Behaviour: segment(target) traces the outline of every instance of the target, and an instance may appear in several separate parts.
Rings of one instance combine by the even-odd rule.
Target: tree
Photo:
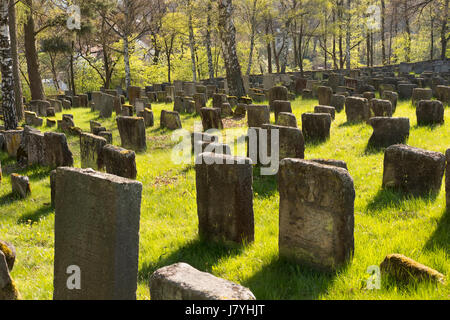
[[[17,128],[18,124],[16,113],[14,87],[13,64],[11,54],[11,50],[9,28],[8,18],[9,12],[9,0],[0,0],[0,63],[2,79],[2,109],[4,118],[5,128],[7,130],[12,130]]]
[[[238,97],[245,96],[245,90],[240,65],[237,54],[236,39],[236,31],[232,17],[233,15],[233,7],[232,0],[219,0],[218,3],[219,16],[218,25],[222,46],[222,51],[226,72],[227,81],[230,95]]]
[[[20,76],[19,63],[18,43],[17,38],[17,32],[16,9],[16,5],[15,0],[9,0],[9,25],[11,48],[11,55],[13,62],[14,89],[15,97],[16,113],[18,121],[22,120],[24,116],[23,100],[23,96]]]

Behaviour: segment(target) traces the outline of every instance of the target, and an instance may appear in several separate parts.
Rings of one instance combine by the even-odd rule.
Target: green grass
[[[347,125],[344,111],[338,115],[332,126],[330,140],[323,144],[307,145],[306,159],[319,158],[346,160],[356,188],[355,215],[355,252],[353,260],[347,267],[332,275],[326,275],[278,258],[278,218],[279,198],[274,177],[254,177],[255,242],[242,248],[199,241],[197,230],[198,219],[196,209],[195,171],[192,165],[175,165],[170,160],[172,149],[171,132],[159,130],[159,116],[162,109],[171,109],[172,105],[154,104],[155,127],[147,129],[148,151],[137,156],[138,180],[144,184],[141,211],[138,299],[149,299],[148,278],[157,268],[177,262],[186,262],[199,269],[249,287],[258,299],[450,299],[450,286],[425,284],[398,287],[392,282],[383,282],[382,290],[365,290],[366,271],[369,266],[380,264],[387,254],[400,253],[438,270],[448,277],[450,273],[449,251],[450,247],[450,214],[445,213],[445,189],[434,199],[426,198],[411,199],[392,192],[381,190],[384,151],[367,152],[366,147],[372,131],[368,124]],[[49,169],[36,167],[23,170],[15,168],[15,161],[2,154],[3,178],[0,194],[0,238],[13,243],[17,250],[17,262],[12,274],[24,299],[52,299],[53,271],[54,212],[50,207]],[[450,108],[446,108],[446,125],[433,128],[416,126],[415,109],[406,102],[400,102],[395,116],[409,117],[412,123],[409,145],[435,151],[443,152],[450,147]],[[10,175],[13,171],[31,176],[32,196],[23,201],[11,195]],[[74,113],[75,124],[89,132],[89,120],[98,118],[98,114],[86,109],[75,109],[65,113]],[[317,101],[297,99],[292,105],[301,128],[301,113],[312,112]],[[99,121],[113,133],[114,144],[119,146],[120,140],[114,118]],[[80,167],[78,138],[69,136],[70,146],[75,158],[75,166]],[[199,117],[182,115],[183,127],[191,131]]]

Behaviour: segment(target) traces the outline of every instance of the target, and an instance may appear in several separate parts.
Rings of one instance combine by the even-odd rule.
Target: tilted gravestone
[[[437,193],[440,191],[445,168],[445,156],[438,152],[434,152],[412,147],[405,145],[393,145],[386,149],[384,160],[383,188],[389,188],[393,189],[416,196],[426,196],[432,193]]]
[[[102,149],[102,160],[103,166],[107,173],[130,179],[136,179],[137,173],[135,152],[111,145],[105,145]]]
[[[410,130],[410,123],[409,118],[376,117],[369,119],[369,123],[373,128],[373,133],[369,141],[368,146],[375,148],[386,148],[392,145],[399,144],[403,144],[407,142],[409,136]]]
[[[121,146],[124,148],[133,150],[138,152],[145,151],[147,147],[146,142],[146,138],[145,123],[143,118],[137,117],[123,117],[121,116],[116,118],[121,140]]]
[[[161,268],[155,271],[151,276],[149,280],[150,295],[152,300],[255,300],[254,296],[250,290],[237,284],[224,279],[218,278],[208,273],[200,271],[185,263],[178,263]]]
[[[179,113],[174,111],[169,111],[163,110],[161,111],[160,120],[160,128],[162,129],[166,128],[170,130],[174,130],[181,129],[182,127],[181,119]]]
[[[201,237],[222,241],[229,241],[237,243],[249,243],[254,241],[253,188],[252,190],[253,174],[252,161],[248,158],[238,157],[209,153],[203,153],[198,156],[196,160],[196,175],[197,207],[199,223],[199,233]]]
[[[107,143],[106,139],[96,135],[88,133],[82,133],[80,136],[80,144],[81,166],[83,168],[91,168],[95,170],[99,170],[103,167],[102,156],[102,149]]]
[[[139,241],[139,229],[142,183],[113,175],[96,172],[91,169],[81,169],[61,167],[56,171],[55,217],[54,293],[53,298],[57,300],[136,300],[138,269]]]
[[[434,125],[443,124],[445,120],[444,117],[444,108],[443,103],[437,100],[421,100],[418,104],[416,110],[417,122],[419,126]]]
[[[296,159],[283,159],[280,166],[279,179],[280,207],[279,212],[279,250],[280,256],[292,259],[302,265],[306,265],[321,270],[333,272],[346,264],[352,257],[354,250],[354,208],[355,192],[353,180],[346,169],[324,165],[315,162]]]

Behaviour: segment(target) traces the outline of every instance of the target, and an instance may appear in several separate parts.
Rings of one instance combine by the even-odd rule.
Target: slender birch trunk
[[[19,60],[17,40],[17,26],[16,15],[15,0],[9,0],[9,25],[11,41],[11,54],[13,61],[13,65],[14,87],[15,97],[16,113],[18,121],[20,121],[24,118],[23,97],[20,74],[19,65]]]

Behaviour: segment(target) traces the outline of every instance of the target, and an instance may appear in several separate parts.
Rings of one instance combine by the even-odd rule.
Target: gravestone
[[[8,130],[6,131],[0,131],[4,138],[4,148],[10,157],[14,157],[14,159],[17,155],[17,152],[21,144],[22,138],[23,140],[23,135],[24,131],[22,130]]]
[[[246,107],[248,108],[247,109],[248,127],[262,127],[263,124],[267,124],[270,123],[270,111],[269,106],[263,105],[250,105]]]
[[[204,153],[199,155],[196,161],[196,174],[197,208],[199,223],[199,233],[202,238],[223,241],[229,241],[241,244],[253,242],[254,238],[253,188],[252,190],[253,172],[252,163],[249,158],[235,157],[210,153]]]
[[[51,132],[45,132],[44,135],[44,148],[45,164],[50,167],[73,166],[73,158],[72,153],[69,148],[65,134],[61,133]]]
[[[135,180],[137,175],[136,159],[135,152],[125,149],[111,145],[105,145],[102,149],[102,156],[103,166],[107,173],[126,178]]]
[[[80,136],[80,146],[81,164],[81,168],[91,168],[95,170],[99,170],[103,167],[102,154],[102,149],[107,143],[106,139],[93,134],[87,133],[82,133]]]
[[[384,91],[382,97],[383,100],[387,100],[391,101],[392,107],[392,113],[394,114],[396,110],[398,101],[398,95],[396,92],[388,91]]]
[[[179,113],[174,111],[173,112],[169,111],[163,110],[161,111],[160,120],[160,127],[161,129],[166,128],[170,130],[174,130],[181,129],[182,127],[181,119]]]
[[[445,180],[446,198],[446,204],[447,210],[450,210],[450,150],[449,148],[446,152],[446,176]]]
[[[139,87],[134,86],[130,86],[129,88],[128,86],[128,93],[127,91],[129,103],[132,105],[136,104],[135,103],[135,99],[141,97],[141,88]]]
[[[346,169],[324,165],[315,162],[296,159],[285,159],[281,161],[279,176],[279,191],[280,197],[279,220],[279,252],[280,256],[289,258],[297,262],[301,265],[307,265],[319,270],[333,272],[348,263],[354,253],[354,210],[355,192],[353,180]]]
[[[150,277],[149,284],[151,300],[257,300],[250,290],[230,281],[216,277],[211,274],[200,271],[185,263],[178,263],[161,268],[155,271]]]
[[[322,141],[327,140],[330,136],[330,131],[332,119],[330,113],[303,113],[302,116],[302,131],[304,135],[306,140],[313,140]]]
[[[107,143],[108,144],[112,144],[113,142],[113,136],[111,132],[106,131],[102,131],[98,133],[98,137],[99,136],[105,139]]]
[[[30,103],[30,109],[31,111],[36,113],[38,115],[36,116],[46,117],[47,115],[47,108],[49,108],[51,106],[49,102],[44,100],[31,100]]]
[[[433,96],[433,93],[431,89],[418,88],[414,88],[413,90],[412,97],[412,103],[415,107],[421,100],[431,100]]]
[[[275,121],[279,120],[278,119],[279,112],[292,113],[292,110],[291,103],[288,101],[275,100],[274,102],[273,100],[273,108],[275,116]]]
[[[373,128],[373,133],[369,141],[368,146],[375,148],[386,148],[392,145],[399,144],[403,144],[407,142],[409,136],[410,130],[410,123],[409,118],[376,117],[369,119],[369,123]]]
[[[124,148],[133,150],[139,152],[147,150],[146,140],[145,123],[143,118],[137,117],[123,117],[121,116],[116,118],[116,120],[121,140],[121,146]]]
[[[436,94],[435,94],[438,100],[442,102],[446,105],[450,105],[450,86],[446,86],[438,85],[435,90],[436,92]]]
[[[323,86],[319,86],[317,90],[318,90],[318,95],[319,105],[331,106],[331,100],[333,93],[333,89],[330,87]]]
[[[55,217],[54,293],[53,298],[57,300],[136,300],[138,270],[140,208],[141,204],[142,184],[138,182],[113,175],[96,172],[91,169],[81,169],[61,167],[56,171]],[[81,277],[80,290],[70,290],[68,286],[70,273],[79,270]]]
[[[331,166],[335,167],[342,168],[348,171],[348,168],[346,162],[340,160],[324,159],[312,159],[308,161],[312,161],[323,165]]]
[[[221,117],[226,118],[224,117],[229,117],[233,116],[233,111],[231,105],[228,103],[223,103],[221,106]]]
[[[195,109],[197,113],[200,113],[200,109],[206,107],[206,95],[203,93],[197,93],[193,96],[195,103]]]
[[[26,133],[25,132],[27,141],[26,145],[27,151],[27,164],[31,166],[35,164],[45,166],[44,141],[44,134],[38,131],[31,131]]]
[[[347,117],[347,122],[360,122],[369,120],[370,116],[370,109],[368,100],[364,98],[354,97],[347,97],[345,103],[345,109]]]
[[[270,110],[274,110],[274,101],[288,101],[288,90],[286,87],[282,86],[277,86],[270,88],[268,92],[268,98],[270,109]]]
[[[417,122],[419,126],[436,125],[444,123],[444,107],[441,101],[435,100],[421,100],[418,104],[416,110]]]
[[[342,95],[332,95],[331,99],[331,103],[330,106],[334,107],[338,113],[342,111],[344,109],[346,97]]]
[[[271,138],[274,130],[278,130],[278,134],[279,138],[276,145],[278,146],[279,154],[279,160],[287,158],[296,158],[303,159],[305,154],[305,140],[302,131],[297,128],[291,127],[286,127],[275,125],[266,124],[262,126],[262,130],[267,130],[267,139],[266,143],[268,152],[268,155],[272,156]],[[260,143],[261,135],[258,139],[258,143]],[[258,164],[260,161],[258,153]],[[258,144],[258,151],[260,146]]]
[[[417,85],[416,84],[412,84],[406,83],[408,84],[399,84],[398,86],[398,90],[399,98],[405,100],[411,99],[412,97],[412,95],[413,89],[417,87]]]
[[[335,108],[330,106],[320,105],[321,106],[316,106],[314,109],[314,113],[327,113],[331,115],[332,120],[335,120],[335,116],[336,110]]]
[[[378,117],[392,117],[393,114],[392,105],[391,101],[387,100],[375,99],[373,99],[369,102],[371,111],[371,116]]]
[[[101,102],[99,106],[97,108],[100,112],[100,117],[103,118],[110,118],[114,109],[115,101],[115,97],[111,95],[106,94],[102,94],[101,98]]]
[[[221,109],[217,108],[200,108],[200,113],[202,121],[203,129],[205,131],[212,129],[216,129],[221,130],[223,129],[223,125],[221,117]]]
[[[440,191],[445,168],[445,156],[441,153],[429,151],[404,145],[393,145],[386,149],[384,161],[383,188],[389,188],[393,189],[416,196],[426,196],[432,193],[437,193]]]
[[[31,193],[31,191],[29,179],[27,176],[22,176],[15,173],[11,174],[11,179],[12,193],[18,195],[22,198],[24,198],[28,197]]]
[[[282,126],[292,127],[296,128],[298,127],[297,120],[294,114],[290,113],[281,112],[278,114],[278,118],[276,124]]]

